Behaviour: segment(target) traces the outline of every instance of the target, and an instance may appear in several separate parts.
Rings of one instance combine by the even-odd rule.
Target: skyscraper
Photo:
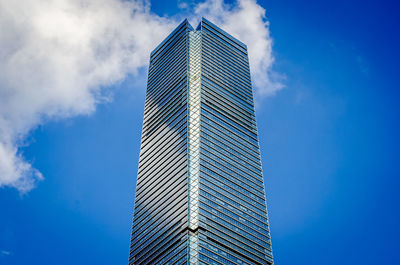
[[[196,30],[185,20],[151,53],[143,124],[130,252],[129,264],[272,264],[273,261],[262,171],[247,51],[246,45],[203,18]]]

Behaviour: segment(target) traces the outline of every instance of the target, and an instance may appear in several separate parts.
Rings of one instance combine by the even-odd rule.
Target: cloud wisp
[[[1,250],[0,252],[0,256],[8,256],[13,254],[9,251],[5,250]]]
[[[20,192],[26,192],[32,189],[39,180],[43,179],[43,175],[28,162],[19,151],[29,133],[40,125],[49,121],[94,113],[97,104],[110,100],[107,96],[113,84],[122,80],[129,74],[136,74],[141,67],[147,66],[149,53],[179,22],[178,16],[172,17],[158,16],[150,11],[150,2],[143,0],[124,1],[116,0],[36,0],[16,1],[0,0],[0,27],[3,31],[0,35],[0,186],[16,187]],[[190,7],[194,15],[206,17],[248,44],[251,69],[256,95],[270,95],[282,88],[281,84],[273,80],[271,69],[273,61],[270,35],[264,9],[253,0],[240,0],[229,6],[221,0],[208,0]]]

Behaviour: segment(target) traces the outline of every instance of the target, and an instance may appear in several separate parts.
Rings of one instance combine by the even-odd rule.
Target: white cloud
[[[34,169],[17,151],[30,131],[47,120],[56,119],[91,113],[95,110],[96,104],[105,100],[104,88],[122,79],[129,73],[134,73],[148,62],[149,53],[156,43],[161,41],[176,24],[173,20],[160,17],[150,13],[148,3],[140,1],[127,2],[108,0],[36,0],[14,1],[5,0],[0,2],[0,27],[3,31],[0,35],[0,186],[13,186],[23,192],[31,189],[36,181],[42,179],[41,173]]]
[[[150,3],[144,0],[123,1],[115,0],[32,0],[18,1],[0,0],[0,186],[12,186],[23,192],[29,191],[42,176],[18,151],[29,132],[48,121],[93,113],[97,104],[108,100],[106,90],[113,84],[124,79],[127,74],[136,74],[138,69],[147,65],[151,51],[180,21],[175,17],[161,17],[150,12]],[[232,6],[226,5],[220,0],[208,0],[193,7],[195,13],[206,17],[248,44],[253,80],[259,94],[271,94],[282,87],[279,83],[271,81],[271,67],[273,60],[271,53],[271,40],[269,34],[268,25],[265,21],[265,10],[252,0],[240,0]]]

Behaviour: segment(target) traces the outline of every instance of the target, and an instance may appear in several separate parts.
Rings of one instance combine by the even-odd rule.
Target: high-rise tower
[[[195,31],[186,19],[151,53],[141,143],[129,264],[272,264],[273,262],[260,155],[247,51],[245,45],[204,18]]]

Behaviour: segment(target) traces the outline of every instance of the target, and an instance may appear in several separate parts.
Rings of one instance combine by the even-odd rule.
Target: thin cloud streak
[[[12,254],[10,251],[2,250],[0,252],[0,256],[8,256]]]

